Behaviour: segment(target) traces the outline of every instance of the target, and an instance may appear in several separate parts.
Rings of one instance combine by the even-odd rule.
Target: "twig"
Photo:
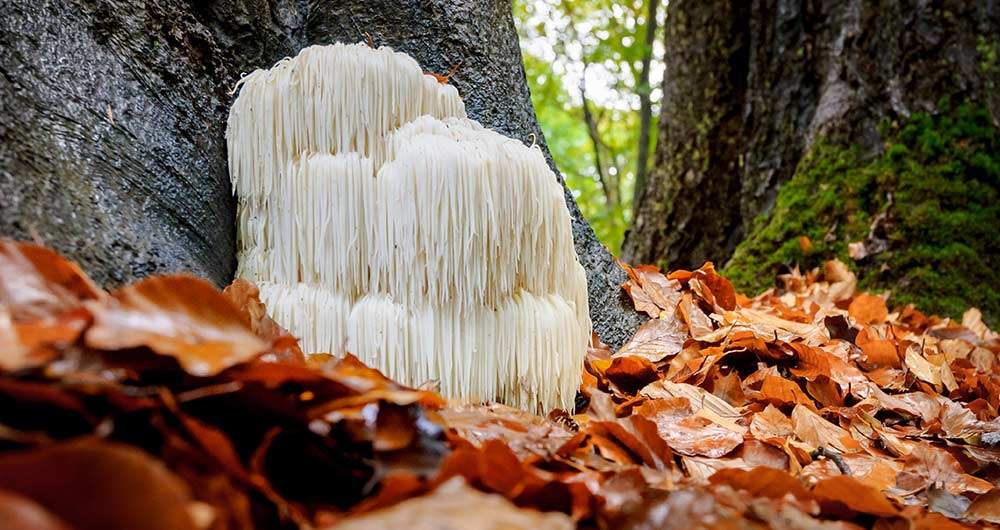
[[[851,476],[852,472],[840,454],[831,451],[820,445],[817,449],[810,453],[811,458],[815,459],[821,456],[832,461],[843,475]]]

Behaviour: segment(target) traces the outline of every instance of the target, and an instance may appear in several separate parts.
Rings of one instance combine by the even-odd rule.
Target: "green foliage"
[[[773,278],[783,269],[797,264],[808,269],[836,256],[856,269],[862,288],[891,290],[894,304],[914,304],[926,311],[957,317],[970,305],[979,307],[994,324],[1000,316],[1000,271],[997,267],[1000,248],[1000,134],[986,110],[967,103],[953,109],[944,101],[940,115],[915,114],[901,126],[888,126],[884,132],[889,139],[881,155],[865,158],[856,147],[845,148],[820,141],[800,163],[793,178],[781,188],[773,211],[756,219],[751,234],[737,249],[724,271],[741,289],[758,290],[770,286]],[[889,248],[856,263],[848,257],[848,243],[864,240],[878,214],[886,214],[880,230]],[[809,237],[813,246],[805,253],[797,242],[799,236]]]
[[[554,159],[585,216],[602,242],[615,254],[619,250],[630,219],[640,121],[638,92],[650,87],[638,87],[642,58],[646,50],[644,39],[648,0],[617,1],[611,0],[516,0],[514,6],[514,14],[519,26],[527,77],[538,119]],[[579,76],[585,62],[592,71],[600,71],[600,82],[588,84],[588,98],[601,141],[604,166],[610,181],[618,187],[617,202],[609,201],[598,177],[593,144],[588,132],[580,97],[575,84],[567,82],[570,73]],[[650,145],[655,145],[655,118],[658,114],[654,109]],[[659,97],[659,89],[652,90],[654,101]]]

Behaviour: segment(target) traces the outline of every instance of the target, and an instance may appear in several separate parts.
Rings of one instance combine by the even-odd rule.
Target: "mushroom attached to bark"
[[[396,379],[415,385],[436,378],[446,396],[469,400],[495,399],[527,409],[572,408],[590,328],[585,275],[574,251],[570,223],[561,188],[539,149],[490,131],[467,117],[456,89],[422,73],[414,59],[386,48],[338,44],[312,47],[266,71],[259,70],[246,77],[230,113],[227,134],[232,182],[238,199],[239,275],[256,282],[273,317],[301,337],[307,351],[351,352]]]

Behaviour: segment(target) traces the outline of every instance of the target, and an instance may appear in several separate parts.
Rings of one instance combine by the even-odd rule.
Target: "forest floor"
[[[747,299],[708,264],[698,270],[662,273],[651,267],[630,268],[626,288],[637,309],[653,317],[615,354],[597,342],[588,350],[576,411],[554,410],[544,418],[497,404],[452,404],[430,389],[401,386],[351,356],[303,355],[294,338],[267,317],[253,286],[240,280],[222,293],[202,280],[186,276],[153,277],[107,294],[74,265],[49,250],[28,244],[0,242],[0,518],[16,529],[460,528],[464,529],[605,528],[957,528],[1000,522],[1000,420],[1000,339],[971,308],[960,321],[925,315],[911,306],[888,308],[885,295],[859,292],[855,275],[837,260],[807,272],[794,271],[779,278],[781,287]]]

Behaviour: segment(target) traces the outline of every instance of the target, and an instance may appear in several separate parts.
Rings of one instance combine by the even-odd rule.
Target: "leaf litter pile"
[[[889,309],[881,296],[857,292],[855,277],[838,261],[805,274],[795,271],[779,278],[782,287],[748,300],[710,266],[664,275],[651,267],[630,268],[625,288],[638,310],[652,317],[617,354],[595,341],[586,358],[577,411],[554,411],[544,418],[496,404],[452,404],[429,390],[398,385],[351,356],[303,355],[295,339],[268,317],[252,285],[239,280],[221,293],[202,280],[186,276],[154,277],[109,293],[95,286],[79,268],[44,247],[0,241],[0,521],[10,529],[165,529],[336,528],[342,529],[731,528],[959,528],[1000,523],[1000,424],[997,413],[1000,402],[1000,340],[972,309],[959,322],[925,315],[911,307]]]

